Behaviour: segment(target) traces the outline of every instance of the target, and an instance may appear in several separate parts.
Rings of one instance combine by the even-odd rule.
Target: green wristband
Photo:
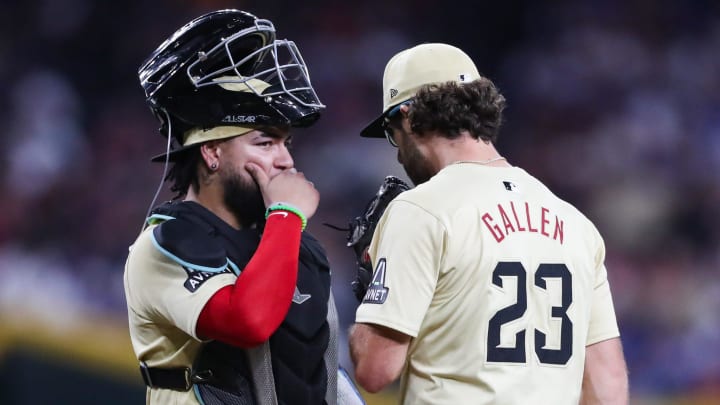
[[[307,225],[307,219],[300,209],[292,205],[285,203],[279,202],[271,205],[266,209],[265,218],[269,216],[272,211],[281,210],[287,211],[292,213],[296,215],[301,219],[302,225],[301,231],[304,231]]]

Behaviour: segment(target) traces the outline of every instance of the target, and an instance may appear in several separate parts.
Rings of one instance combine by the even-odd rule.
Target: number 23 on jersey
[[[525,327],[515,334],[515,343],[513,347],[501,347],[501,329],[503,325],[522,318],[528,307],[528,288],[536,288],[547,290],[547,280],[556,278],[560,283],[560,306],[551,306],[549,316],[555,320],[559,320],[559,330],[550,332],[560,334],[560,347],[556,349],[545,348],[547,340],[546,334],[536,329],[529,330],[533,334],[534,344],[534,350],[541,364],[556,365],[566,365],[572,355],[573,339],[573,324],[567,314],[568,309],[572,303],[572,275],[565,264],[540,264],[534,273],[534,280],[528,280],[527,271],[520,262],[499,262],[492,273],[492,283],[497,287],[504,290],[511,288],[504,286],[503,278],[511,277],[516,279],[515,303],[498,310],[490,319],[488,324],[487,349],[487,363],[527,363],[525,338],[529,328]]]

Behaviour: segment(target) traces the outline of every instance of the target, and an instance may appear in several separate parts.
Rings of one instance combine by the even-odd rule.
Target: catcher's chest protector
[[[328,387],[328,368],[333,371],[337,366],[326,367],[326,352],[329,348],[330,328],[327,319],[330,294],[330,275],[328,261],[320,244],[309,234],[303,233],[301,242],[297,286],[291,307],[285,319],[279,328],[264,345],[248,350],[213,341],[206,344],[194,362],[192,373],[208,382],[195,384],[195,394],[201,397],[205,405],[224,404],[325,404]],[[235,230],[201,206],[193,203],[167,203],[157,209],[153,213],[171,217],[188,221],[205,232],[192,232],[205,238],[214,238],[212,245],[222,244],[228,259],[242,270],[255,252],[260,239],[260,233],[256,230]],[[334,370],[332,381],[334,386]]]

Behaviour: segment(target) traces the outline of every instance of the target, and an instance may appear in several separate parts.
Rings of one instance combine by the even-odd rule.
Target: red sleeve
[[[210,298],[201,312],[197,324],[197,335],[204,339],[216,339],[239,347],[252,347],[267,341],[272,333],[279,327],[289,310],[296,285],[302,221],[298,216],[292,213],[285,215],[272,215],[268,217],[262,237],[257,250],[234,284],[220,289]],[[285,211],[274,211],[281,213]]]

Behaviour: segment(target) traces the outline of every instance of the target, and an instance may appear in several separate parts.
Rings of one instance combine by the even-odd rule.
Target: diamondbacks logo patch
[[[378,263],[373,274],[373,278],[363,299],[363,303],[376,304],[383,304],[387,297],[389,288],[385,287],[386,267],[387,267],[385,258],[381,258]]]
[[[398,90],[396,89],[391,88],[390,91],[390,97],[391,99],[397,96],[398,92]]]
[[[206,272],[193,270],[183,266],[184,269],[188,275],[188,277],[184,284],[184,286],[189,292],[194,293],[199,288],[209,279],[220,274],[229,273],[234,274],[230,269],[228,265],[223,271],[215,272]]]

